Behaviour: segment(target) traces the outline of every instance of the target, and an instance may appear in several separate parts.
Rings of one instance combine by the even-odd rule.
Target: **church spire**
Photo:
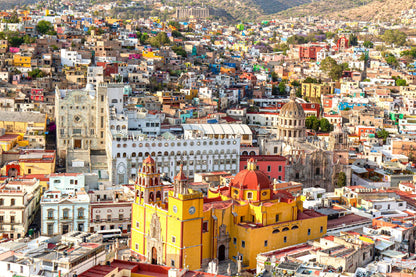
[[[178,173],[175,177],[174,180],[174,188],[175,194],[179,193],[180,194],[186,194],[187,192],[187,183],[188,179],[185,174],[183,170],[183,164],[181,163],[179,172]]]

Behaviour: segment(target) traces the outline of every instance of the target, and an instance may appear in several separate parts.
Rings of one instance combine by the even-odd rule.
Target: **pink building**
[[[240,170],[246,169],[247,161],[248,159],[253,158],[257,161],[257,170],[260,170],[266,173],[266,174],[270,179],[285,180],[285,172],[286,158],[282,156],[278,155],[252,155],[248,156],[240,156]]]

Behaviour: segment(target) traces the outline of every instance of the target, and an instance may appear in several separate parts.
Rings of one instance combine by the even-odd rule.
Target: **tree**
[[[32,79],[41,78],[45,76],[45,73],[38,68],[37,68],[33,70],[28,72],[29,77],[34,78]]]
[[[346,186],[347,181],[346,178],[346,174],[343,172],[339,172],[337,179],[336,186],[338,187],[342,187]]]
[[[395,29],[396,30],[386,30],[384,34],[381,37],[381,39],[385,42],[390,44],[394,44],[398,46],[402,46],[406,43],[407,37],[407,35],[403,32],[399,30]]]
[[[278,76],[276,72],[274,71],[272,71],[271,74],[272,82],[274,82],[278,81]]]
[[[173,46],[172,49],[172,51],[176,53],[176,54],[181,56],[183,57],[187,57],[187,53],[183,47],[181,46]]]
[[[397,67],[399,64],[396,57],[393,54],[389,53],[384,53],[383,55],[385,59],[386,63],[393,67]]]
[[[363,46],[367,48],[373,48],[373,43],[370,41],[366,40],[365,42],[364,40]]]
[[[399,78],[395,80],[396,87],[397,86],[407,86],[406,80]]]
[[[286,93],[286,85],[284,81],[281,81],[278,86],[277,89],[278,89],[278,93],[281,95],[287,94]]]
[[[320,83],[319,80],[315,79],[317,78],[308,77],[304,79],[303,82],[304,83]]]
[[[358,39],[356,35],[355,34],[351,34],[349,37],[349,44],[352,46],[357,46],[358,44]]]
[[[307,129],[312,129],[316,131],[319,131],[320,125],[320,123],[316,116],[313,115],[308,117],[305,120],[305,125]]]
[[[168,25],[172,26],[178,30],[180,29],[180,23],[176,21],[169,21]]]
[[[43,34],[47,34],[53,28],[51,23],[48,21],[43,20],[39,21],[36,27],[36,29],[39,33]]]
[[[327,57],[321,62],[320,69],[327,74],[331,79],[335,81],[340,79],[344,70],[348,69],[348,64],[345,63],[339,64],[332,58],[331,57]]]
[[[378,138],[382,138],[384,143],[385,143],[388,136],[389,136],[389,132],[384,129],[381,129],[376,132],[378,133],[376,133]]]
[[[166,33],[165,32],[161,32],[156,35],[156,36],[149,39],[149,43],[154,47],[158,47],[158,48],[164,45],[166,45],[170,44],[170,41]]]
[[[327,120],[329,119],[323,118],[320,121],[320,128],[322,132],[328,132],[333,130],[333,125]]]

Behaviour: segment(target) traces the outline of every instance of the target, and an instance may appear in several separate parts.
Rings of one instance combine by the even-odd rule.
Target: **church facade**
[[[286,157],[287,163],[285,169],[285,180],[290,181],[301,182],[306,187],[320,187],[324,188],[328,191],[333,191],[337,179],[340,172],[344,172],[348,183],[350,179],[351,171],[348,160],[348,134],[342,130],[340,126],[330,133],[327,140],[316,137],[306,137],[305,114],[301,104],[296,102],[295,90],[291,91],[291,100],[282,107],[278,120],[279,124],[276,129],[276,135],[261,139],[260,145],[262,152],[267,155],[274,154]]]
[[[314,211],[303,209],[303,203],[299,198],[285,191],[278,191],[264,172],[257,170],[256,161],[249,159],[246,168],[237,174],[228,186],[209,190],[207,197],[189,188],[186,177],[182,170],[177,174],[173,188],[163,186],[160,181],[160,174],[153,159],[149,156],[144,162],[135,184],[136,194],[132,209],[131,251],[133,256],[151,263],[191,269],[191,270],[203,268],[213,259],[222,260],[229,259],[237,261],[237,256],[241,258],[245,267],[251,269],[256,268],[256,257],[259,253],[289,246],[319,238],[326,233],[327,217]]]

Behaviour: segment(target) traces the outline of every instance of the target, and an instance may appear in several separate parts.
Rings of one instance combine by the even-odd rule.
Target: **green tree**
[[[333,130],[333,125],[327,120],[329,119],[323,118],[320,121],[320,130],[323,132],[328,132],[332,130]]]
[[[166,33],[165,32],[161,32],[156,35],[156,36],[149,39],[149,43],[154,47],[158,47],[158,48],[164,45],[169,45],[170,43],[170,41]]]
[[[308,117],[305,120],[305,125],[307,129],[312,129],[316,131],[319,131],[320,126],[320,122],[317,118],[317,117],[313,115]]]
[[[187,57],[187,53],[183,47],[181,46],[173,46],[172,49],[172,51],[176,53],[176,54],[181,56],[183,57]]]
[[[370,41],[366,40],[365,42],[364,40],[363,46],[367,48],[373,48],[373,43]]]
[[[281,96],[282,95],[286,94],[286,83],[283,81],[281,81],[278,86],[277,89],[278,87],[278,92]]]
[[[40,33],[43,34],[47,34],[51,29],[52,31],[53,26],[52,25],[49,21],[41,20],[41,22],[40,20],[36,26],[36,30]]]
[[[45,76],[45,73],[38,68],[37,68],[33,70],[28,72],[29,77],[34,78],[32,79],[41,78]]]
[[[406,80],[399,78],[395,80],[396,87],[397,86],[407,86]]]
[[[331,79],[335,81],[340,79],[342,75],[343,71],[348,69],[348,65],[346,63],[338,64],[337,63],[333,58],[329,57],[327,57],[321,62],[320,69],[327,74]]]
[[[349,44],[352,46],[357,46],[358,44],[358,39],[356,35],[355,34],[351,34],[349,37]]]
[[[344,172],[339,172],[338,175],[337,179],[336,186],[340,188],[341,187],[342,187],[346,186],[347,182],[346,175]]]
[[[399,30],[395,29],[396,30],[386,30],[384,34],[381,37],[381,39],[385,42],[390,44],[394,44],[397,46],[402,46],[406,43],[407,37],[407,35],[403,32]]]
[[[388,136],[389,136],[389,132],[384,129],[381,129],[376,132],[378,133],[376,133],[378,138],[382,138],[384,143],[385,143]]]
[[[383,55],[385,59],[386,63],[393,67],[397,67],[399,64],[396,57],[393,54],[389,53],[384,53]]]
[[[278,76],[276,72],[274,71],[272,71],[271,74],[272,82],[277,82],[278,80]]]
[[[8,38],[8,42],[10,46],[14,47],[18,47],[24,43],[24,39],[22,37],[16,36],[9,36]]]
[[[320,83],[316,78],[308,77],[304,79],[303,82],[304,83]]]
[[[181,27],[179,22],[175,21],[169,21],[168,25],[175,27],[178,31],[180,28]]]

